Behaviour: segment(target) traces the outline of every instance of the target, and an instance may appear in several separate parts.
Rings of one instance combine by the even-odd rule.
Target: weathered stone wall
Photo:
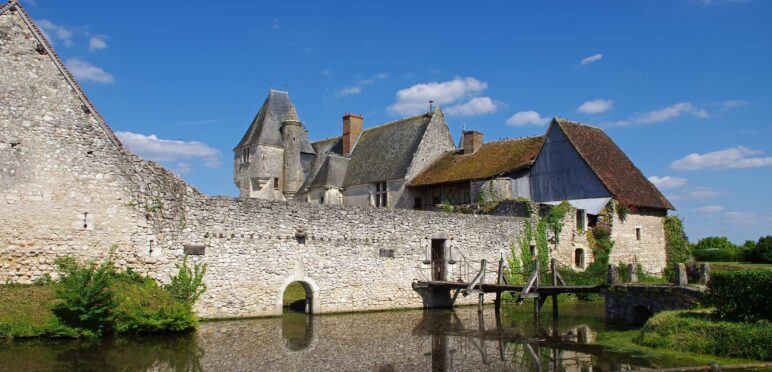
[[[249,148],[250,154],[249,162],[244,164],[239,153],[234,154],[234,182],[239,189],[240,197],[247,198],[247,197],[271,200],[284,200],[283,194],[284,150],[282,147],[270,145],[257,145]],[[278,179],[279,189],[274,189],[274,179]]]
[[[697,306],[702,298],[704,292],[698,289],[686,287],[658,286],[630,285],[613,285],[604,290],[604,296],[605,318],[608,323],[641,324],[650,316],[659,312],[672,310],[687,309]]]
[[[0,282],[28,283],[54,270],[54,259],[67,255],[83,259],[103,259],[114,245],[115,263],[165,281],[184,254],[184,244],[205,245],[205,254],[191,260],[208,264],[208,290],[197,304],[197,310],[204,318],[273,315],[280,313],[282,291],[291,281],[304,280],[313,291],[313,312],[355,311],[422,306],[423,300],[411,287],[413,281],[428,278],[429,266],[423,264],[430,238],[441,236],[452,240],[456,257],[496,259],[522,231],[522,220],[509,217],[454,215],[428,212],[332,206],[204,196],[172,174],[151,162],[143,161],[109,140],[109,129],[103,129],[94,113],[83,109],[77,86],[69,84],[51,55],[36,52],[38,41],[18,11],[0,14],[0,186]],[[458,265],[449,265],[447,277],[458,277]]]
[[[640,263],[644,271],[651,274],[661,274],[666,265],[666,245],[663,221],[666,212],[659,210],[638,210],[627,215],[624,220],[620,219],[618,214],[614,213],[612,233],[611,237],[614,243],[609,263]],[[637,239],[636,228],[640,228],[641,240]]]

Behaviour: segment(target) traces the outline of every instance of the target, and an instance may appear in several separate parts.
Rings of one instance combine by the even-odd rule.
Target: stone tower
[[[283,169],[283,194],[287,200],[293,199],[295,194],[300,188],[304,181],[304,174],[301,163],[301,140],[304,134],[304,130],[301,122],[298,117],[294,104],[290,104],[290,108],[282,121],[281,129],[284,146]]]

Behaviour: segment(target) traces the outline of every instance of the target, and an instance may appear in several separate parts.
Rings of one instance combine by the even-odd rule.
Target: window
[[[415,197],[414,200],[414,209],[418,210],[422,209],[422,198],[420,197]]]
[[[242,163],[247,164],[245,163],[249,163],[250,159],[250,155],[249,148],[245,148],[243,149],[242,150]]]
[[[273,179],[273,185],[275,190],[279,190],[279,178],[277,177]]]
[[[582,249],[576,249],[575,252],[574,262],[576,267],[579,268],[584,268],[585,256],[584,250]]]
[[[379,182],[374,185],[376,185],[376,190],[374,194],[375,202],[376,207],[388,207],[388,197],[387,182]]]
[[[576,212],[576,227],[577,231],[581,231],[585,229],[585,210],[583,209],[577,209]]]
[[[589,228],[593,228],[596,227],[598,220],[598,215],[587,214],[587,220],[588,226]]]
[[[635,232],[636,240],[639,241],[640,241],[642,237],[641,228],[642,227],[637,227],[635,228]]]
[[[325,199],[324,196],[321,196],[320,199],[320,204],[324,204]]]

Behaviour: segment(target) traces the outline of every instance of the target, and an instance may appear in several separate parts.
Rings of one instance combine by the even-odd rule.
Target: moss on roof
[[[446,153],[411,181],[409,186],[422,186],[471,180],[485,179],[527,167],[532,163],[543,141],[544,136],[496,141],[486,143],[473,154],[464,155],[454,151]]]

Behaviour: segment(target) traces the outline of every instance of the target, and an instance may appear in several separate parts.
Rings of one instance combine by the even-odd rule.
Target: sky
[[[772,233],[772,121],[772,0],[482,1],[345,1],[331,2],[161,1],[139,7],[137,2],[21,0],[101,113],[129,149],[148,159],[158,161],[208,195],[234,195],[232,152],[271,89],[288,90],[312,141],[341,134],[343,113],[364,114],[365,128],[428,110],[429,99],[442,107],[456,141],[463,129],[482,131],[486,140],[542,135],[551,117],[558,116],[602,127],[675,206],[692,242],[704,236],[726,236],[738,243]]]

